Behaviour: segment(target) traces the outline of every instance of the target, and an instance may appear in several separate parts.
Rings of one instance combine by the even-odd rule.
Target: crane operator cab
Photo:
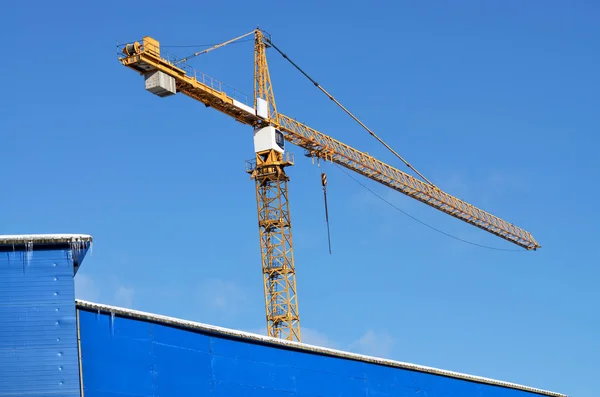
[[[274,150],[280,153],[284,153],[285,140],[284,139],[283,133],[272,126],[265,126],[267,127],[258,128],[254,130],[254,142],[255,152],[257,153],[270,150]]]

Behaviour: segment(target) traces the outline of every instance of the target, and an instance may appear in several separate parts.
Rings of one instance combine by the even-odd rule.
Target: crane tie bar
[[[272,42],[269,38],[265,36],[265,41],[278,52],[299,71],[326,95],[365,129],[370,135],[376,139],[398,158],[407,166],[420,176],[425,181],[434,188],[438,189],[437,187],[401,156],[385,142],[370,129],[338,101],[317,82],[313,79],[305,72]]]

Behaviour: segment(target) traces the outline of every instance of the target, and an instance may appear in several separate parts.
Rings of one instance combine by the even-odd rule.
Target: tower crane
[[[295,120],[279,111],[276,105],[267,62],[266,51],[268,47],[275,47],[270,38],[258,29],[185,58],[176,58],[161,50],[159,41],[149,36],[123,46],[120,63],[144,76],[146,89],[159,97],[167,97],[180,92],[253,128],[255,159],[247,164],[246,170],[255,183],[268,336],[297,341],[301,339],[288,193],[288,176],[285,169],[294,164],[294,158],[285,149],[285,141],[305,149],[307,156],[335,163],[441,211],[528,250],[535,250],[541,247],[529,232],[440,190],[420,174],[422,179],[417,178]],[[192,68],[187,62],[191,58],[254,34],[254,93],[252,107],[244,102],[235,91],[230,90],[222,83]],[[341,106],[333,97],[313,81],[324,93]],[[366,128],[362,123],[342,106],[357,121]]]

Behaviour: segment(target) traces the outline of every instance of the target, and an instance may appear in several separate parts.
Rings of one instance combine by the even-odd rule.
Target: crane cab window
[[[282,149],[284,149],[284,138],[282,133],[278,130],[276,130],[275,135],[275,140],[277,145]]]

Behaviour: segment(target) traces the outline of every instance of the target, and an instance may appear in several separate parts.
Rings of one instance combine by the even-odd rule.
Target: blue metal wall
[[[449,397],[533,397],[534,393],[437,375],[295,350],[238,339],[229,339],[222,335],[202,333],[105,313],[82,308],[80,312],[80,325],[84,391],[85,397],[149,396],[171,397],[180,396],[266,397],[281,396],[340,396]]]
[[[43,250],[28,251],[13,247],[0,247],[0,396],[25,396],[38,397],[79,396],[80,392],[76,318],[73,275],[74,271],[72,252],[67,246],[60,250],[53,246]]]

